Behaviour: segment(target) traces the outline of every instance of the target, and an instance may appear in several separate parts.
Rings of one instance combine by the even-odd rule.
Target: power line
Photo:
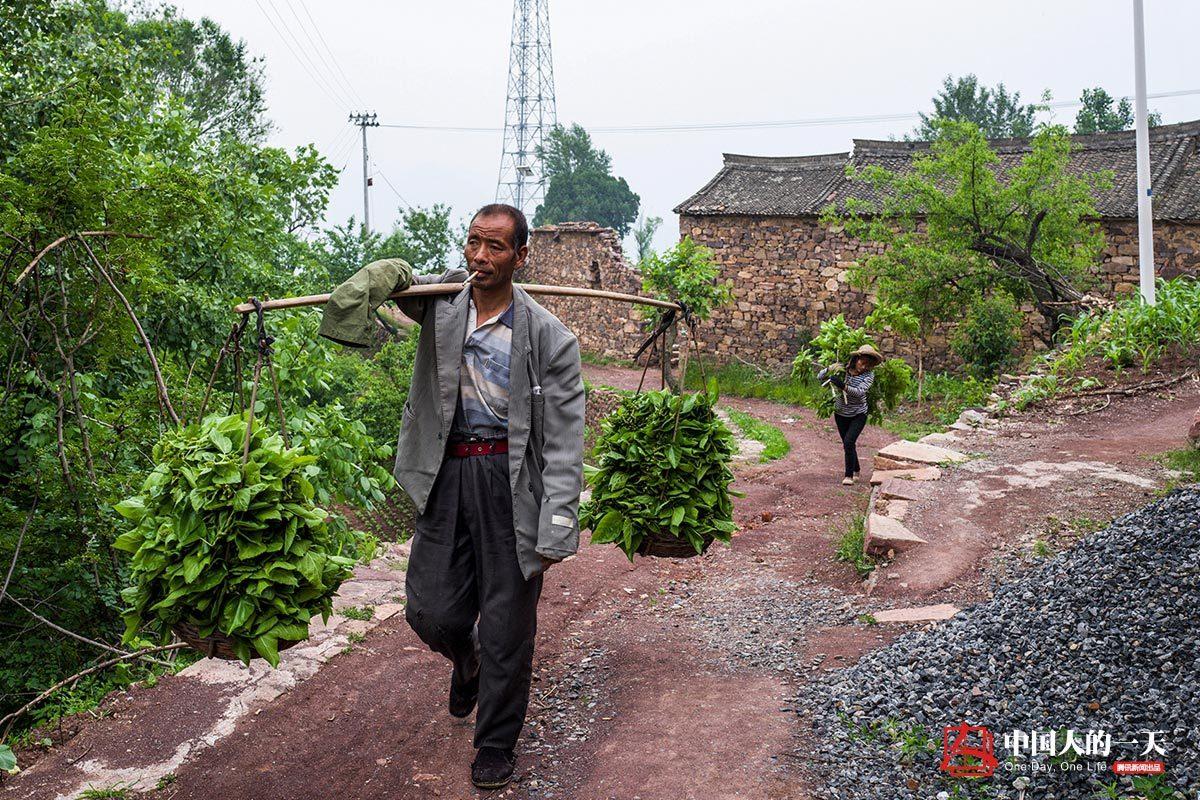
[[[359,105],[366,105],[357,96],[352,86],[348,86],[336,73],[335,69],[326,58],[321,49],[310,34],[307,26],[296,11],[294,6],[286,0],[280,0],[288,8],[305,38],[311,46],[311,51],[314,52],[326,69],[325,77],[330,80],[330,84],[341,91],[348,98],[353,98],[357,100]]]
[[[357,101],[359,105],[364,107],[368,105],[356,91],[353,84],[348,77],[322,33],[321,28],[314,19],[304,0],[297,0],[304,11],[329,57],[336,71],[340,76],[344,84]]]
[[[824,126],[872,122],[909,121],[919,119],[919,112],[900,113],[809,118],[804,119],[756,121],[752,122],[675,123],[651,124],[636,126],[597,126],[587,128],[592,133],[650,133],[691,132]],[[497,127],[380,123],[379,127],[399,129],[465,133],[498,133],[504,129]],[[1196,95],[1200,95],[1200,88],[1148,94],[1148,98],[1157,99]],[[1056,109],[1081,107],[1082,103],[1075,101],[1058,101],[1047,105]]]
[[[277,10],[271,0],[266,0],[282,26],[287,32],[287,38],[259,0],[254,1],[289,51],[314,83],[337,105],[353,106],[353,103],[347,101],[322,78],[320,69],[306,56],[301,57],[304,49]],[[289,42],[288,37],[295,42],[300,52]]]
[[[376,162],[372,158],[371,162],[376,174],[380,176],[386,184],[409,211],[413,210],[413,206],[405,199],[382,171]]]

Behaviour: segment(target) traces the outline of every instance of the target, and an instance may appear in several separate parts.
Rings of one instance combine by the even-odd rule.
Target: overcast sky
[[[1084,87],[1102,86],[1117,96],[1133,93],[1132,0],[1012,0],[997,2],[773,2],[769,0],[549,0],[559,121],[593,127],[790,120],[926,112],[945,74],[975,73],[988,86],[1001,81],[1032,102],[1047,88],[1055,101],[1075,101]],[[362,108],[378,112],[380,122],[500,128],[503,123],[512,4],[509,0],[373,1],[361,0],[175,0],[186,17],[210,16],[266,60],[268,113],[277,125],[271,141],[287,148],[312,141],[343,171],[326,219],[331,224],[362,215],[361,144],[346,115]],[[642,213],[665,218],[655,245],[665,247],[678,237],[678,222],[671,209],[714,176],[724,151],[775,156],[847,151],[853,138],[901,136],[917,119],[681,133],[592,133],[642,200]],[[458,216],[494,199],[501,151],[500,132],[455,133],[376,128],[368,132],[375,181],[370,197],[374,229],[389,229],[403,207],[448,203]],[[1200,4],[1191,0],[1145,0],[1149,93],[1200,89]],[[1150,100],[1168,123],[1200,118],[1200,94]],[[1055,110],[1055,120],[1071,124],[1075,108]],[[319,59],[323,40],[332,52]]]

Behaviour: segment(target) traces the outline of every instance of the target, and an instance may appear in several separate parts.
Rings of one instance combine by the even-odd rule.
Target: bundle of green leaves
[[[793,376],[804,379],[814,379],[817,365],[848,364],[851,353],[864,344],[876,345],[866,329],[853,327],[846,322],[843,315],[839,314],[821,323],[818,335],[802,348],[793,363]],[[905,397],[912,379],[912,369],[903,359],[891,358],[874,368],[875,377],[867,395],[869,423],[878,424],[886,411],[894,410]],[[820,416],[831,416],[834,412],[833,392],[815,394],[815,409]]]
[[[585,465],[585,476],[592,490],[591,498],[580,506],[579,527],[592,529],[591,543],[614,543],[632,560],[644,540],[650,535],[669,535],[688,541],[699,554],[711,540],[729,541],[736,527],[732,520],[731,492],[728,488],[733,476],[729,461],[737,449],[731,433],[715,414],[716,382],[711,380],[705,392],[680,396],[664,390],[628,395],[601,423],[602,433],[595,447],[599,466]]]
[[[174,624],[193,624],[203,638],[217,633],[230,637],[232,650],[247,665],[254,652],[277,667],[279,643],[306,640],[310,618],[319,613],[326,622],[332,609],[332,597],[355,563],[354,537],[327,524],[327,512],[315,505],[312,479],[318,473],[317,458],[300,447],[286,448],[281,436],[254,422],[246,464],[241,463],[248,422],[243,414],[207,417],[202,421],[167,433],[153,448],[154,467],[139,493],[114,507],[137,526],[116,539],[113,546],[132,553],[130,585],[120,593],[128,606],[124,613],[126,644],[135,640],[144,625],[154,630],[165,643]]]

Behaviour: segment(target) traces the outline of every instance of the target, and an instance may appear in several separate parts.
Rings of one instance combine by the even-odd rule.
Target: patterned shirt
[[[510,361],[513,309],[512,303],[499,315],[477,326],[477,309],[471,296],[464,342],[460,374],[459,395],[451,431],[459,437],[474,436],[489,438],[507,437],[510,382]]]
[[[858,375],[851,375],[845,372],[843,379],[844,383],[843,388],[834,390],[834,397],[835,413],[840,416],[852,416],[868,413],[867,395],[874,379],[873,369]],[[818,380],[822,380],[831,373],[828,368],[820,371],[817,376]]]

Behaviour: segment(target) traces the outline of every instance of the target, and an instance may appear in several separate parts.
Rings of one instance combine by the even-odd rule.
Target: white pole
[[[1134,12],[1135,89],[1136,160],[1137,168],[1139,265],[1140,291],[1143,301],[1150,305],[1155,305],[1152,205],[1150,177],[1148,128],[1143,9],[1143,0],[1133,0]]]

